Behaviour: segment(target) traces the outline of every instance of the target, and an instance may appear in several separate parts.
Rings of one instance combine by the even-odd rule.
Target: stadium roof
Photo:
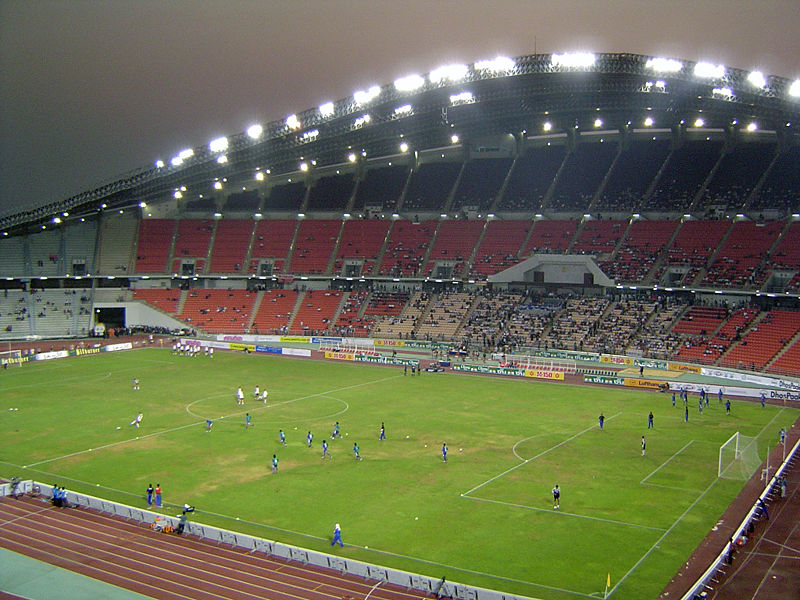
[[[708,63],[624,53],[595,54],[579,53],[497,57],[467,65],[446,65],[423,75],[411,74],[391,83],[356,91],[353,95],[270,122],[250,125],[246,131],[185,150],[175,157],[132,171],[100,187],[61,201],[0,217],[0,232],[47,222],[67,212],[74,216],[165,200],[182,187],[207,186],[223,180],[232,183],[253,182],[258,172],[260,179],[357,160],[473,142],[500,134],[521,136],[596,129],[599,122],[606,131],[649,126],[674,129],[693,126],[701,114],[704,128],[729,130],[742,128],[776,131],[792,140],[800,115],[800,81]]]

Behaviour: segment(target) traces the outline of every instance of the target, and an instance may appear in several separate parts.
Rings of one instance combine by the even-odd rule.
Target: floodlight
[[[459,104],[470,103],[474,101],[474,98],[472,93],[468,91],[465,91],[458,94],[450,95],[449,99],[450,99],[451,104],[455,105]]]
[[[368,103],[377,97],[380,93],[380,87],[376,85],[372,86],[365,91],[358,91],[354,93],[353,97],[356,104],[360,105],[364,105]]]
[[[749,132],[755,132],[758,128],[757,124],[755,122],[751,122],[746,126],[746,130]]]
[[[594,127],[597,128],[601,127],[603,125],[603,121],[599,118],[596,118],[594,122]]]
[[[182,193],[180,190],[176,190],[173,195],[174,198],[177,199],[181,199],[182,197]]]
[[[497,73],[511,71],[515,66],[515,62],[510,58],[502,56],[499,56],[493,59],[474,62],[474,70],[489,71]]]
[[[457,144],[459,141],[459,137],[457,134],[453,134],[451,137],[451,143],[453,144]]]
[[[712,88],[712,95],[725,97],[729,98],[733,98],[733,91],[729,88],[724,87],[720,88]]]
[[[227,155],[223,155],[225,154],[221,155],[216,159],[216,162],[219,164],[224,164],[228,162],[228,160]]]
[[[659,57],[648,59],[645,66],[657,72],[677,72],[682,70],[683,66],[682,62],[677,60]]]
[[[411,104],[408,104],[401,106],[394,109],[394,113],[397,115],[405,115],[410,114],[413,110],[413,108]]]
[[[548,121],[543,124],[543,130],[546,132],[548,132],[552,130],[552,123]]]
[[[352,163],[355,163],[357,158],[356,154],[351,152],[351,153],[348,154],[348,161]]]
[[[193,149],[189,148],[181,151],[178,155],[182,160],[192,157],[194,153]]]
[[[146,203],[142,201],[143,202],[139,202],[138,206],[143,209],[147,207],[147,205]]]
[[[713,63],[705,62],[697,62],[694,68],[694,75],[698,77],[707,78],[712,78],[721,79],[725,74],[725,65],[714,65]]]
[[[766,87],[766,79],[762,72],[758,71],[754,71],[749,74],[747,78],[750,83],[756,87],[762,89]]]
[[[259,124],[255,124],[248,127],[247,131],[247,135],[252,139],[258,139],[262,135],[263,131],[263,127]]]
[[[180,187],[180,191],[185,192],[187,191],[187,189],[185,185],[184,185]]]
[[[409,147],[407,143],[406,142],[402,142],[399,147],[400,151],[403,153],[407,152]]]
[[[328,102],[323,104],[318,107],[320,113],[322,117],[328,117],[334,114],[334,102]]]
[[[303,141],[310,141],[318,137],[319,133],[319,129],[315,129],[303,133],[301,137],[302,142]]]
[[[228,141],[226,137],[221,137],[211,141],[209,144],[209,150],[212,152],[220,152],[225,151],[228,147]]]
[[[371,118],[369,114],[365,114],[360,117],[356,118],[354,122],[354,127],[359,128],[357,127],[362,127],[363,125],[368,124],[371,120]]]
[[[213,216],[216,218],[221,218],[222,216],[222,214],[218,212],[215,212]]]
[[[467,75],[468,69],[467,65],[461,64],[452,64],[440,67],[430,72],[429,79],[434,84],[447,80],[454,82],[461,80]]]
[[[263,181],[265,178],[265,176],[263,172],[259,171],[255,173],[255,179],[258,181]]]
[[[254,217],[258,219],[262,218],[262,213],[258,212],[256,212],[255,214],[254,212]]]
[[[795,80],[791,85],[788,92],[790,96],[795,97],[796,97],[800,96],[800,80]]]
[[[305,172],[307,172],[309,168],[308,163],[304,162],[301,162],[299,166],[300,171]]]
[[[223,186],[221,181],[215,181],[213,185],[214,189],[219,190],[220,190],[224,187]]]
[[[52,222],[55,224],[60,224],[62,221],[63,220],[59,217],[53,217]]]
[[[694,123],[694,127],[698,128],[702,128],[705,124],[703,119],[701,118],[697,118]]]
[[[654,120],[650,117],[647,117],[644,121],[644,126],[649,127],[650,127],[654,124]]]
[[[302,126],[296,115],[292,114],[286,118],[285,123],[288,128],[293,130],[298,129]]]
[[[179,166],[183,163],[183,159],[179,156],[176,156],[172,158],[170,162],[172,166]]]
[[[159,159],[155,163],[155,167],[158,168],[162,168],[165,166],[163,161]]]
[[[69,213],[67,212],[62,212],[62,216],[66,218],[67,217],[69,217]]]
[[[569,68],[586,68],[594,65],[596,61],[596,57],[593,53],[585,52],[575,53],[552,54],[551,61],[553,66],[557,66]]]
[[[397,79],[394,83],[396,90],[400,92],[409,92],[417,90],[424,85],[424,78],[416,74],[415,74]]]

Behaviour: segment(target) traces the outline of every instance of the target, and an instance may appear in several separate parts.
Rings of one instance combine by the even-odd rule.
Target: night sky
[[[793,0],[662,0],[658,1],[520,0],[280,0],[112,0],[82,1],[0,0],[0,214],[67,198],[160,159],[167,161],[183,148],[204,144],[219,136],[239,133],[252,123],[269,121],[351,95],[354,91],[454,62],[469,63],[485,58],[565,51],[626,52],[700,60],[792,78],[800,77],[800,2]]]

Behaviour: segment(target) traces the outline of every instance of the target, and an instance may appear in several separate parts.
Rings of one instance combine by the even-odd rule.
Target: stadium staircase
[[[474,262],[479,249],[481,246],[487,230],[489,221],[486,221],[470,254],[464,262],[463,269],[458,273],[454,273],[454,276],[467,277],[471,271]]]
[[[415,169],[413,167],[408,169],[408,174],[404,183],[401,193],[398,198],[392,211],[394,213],[400,213],[404,205],[408,189],[410,185],[412,178]]]
[[[180,296],[176,310],[174,314],[176,316],[180,314],[183,314],[186,301],[188,294],[188,290],[180,290]]]
[[[779,160],[781,153],[780,147],[775,149],[774,154],[770,163],[764,171],[758,181],[749,194],[745,208],[746,210],[750,210],[751,206],[757,201],[760,196],[761,191],[766,181],[768,181],[775,167]]]
[[[780,374],[790,373],[795,375],[800,369],[800,343],[797,342],[800,340],[800,329],[783,347],[764,367],[764,372],[774,372]]]
[[[174,258],[175,249],[177,244],[178,236],[178,230],[177,223],[173,223],[172,233],[169,245],[167,256],[167,272],[172,274],[172,267]]]
[[[252,332],[254,322],[257,314],[260,308],[264,295],[264,291],[258,291],[255,298],[251,313],[245,327],[245,332],[248,333]]]
[[[676,227],[672,235],[665,245],[662,247],[658,257],[652,266],[649,272],[643,281],[645,283],[661,283],[658,281],[654,281],[657,275],[661,273],[664,266],[668,258],[668,249],[674,244],[676,239],[683,224],[682,223],[677,227]]]
[[[620,160],[623,153],[623,144],[618,144],[617,152],[607,171],[604,175],[587,208],[587,212],[590,213],[595,212],[605,190],[608,182],[614,172],[617,165]]]
[[[341,241],[343,236],[344,230],[344,226],[347,221],[343,221],[340,227],[335,241],[332,250],[331,250],[329,259],[324,271],[323,275],[329,275],[333,274],[333,269],[336,262]],[[353,199],[351,195],[351,202]]]
[[[455,180],[453,185],[448,193],[444,208],[442,212],[449,213],[452,209],[456,192],[458,190],[464,175],[466,169],[467,161],[462,161],[460,169],[458,174]]]
[[[493,213],[497,211],[504,196],[510,180],[517,164],[519,156],[517,154],[514,158],[495,198],[486,212]]]
[[[732,223],[730,224],[714,250],[708,258],[703,268],[701,268],[692,281],[684,281],[683,285],[690,285],[701,282],[705,277],[708,272],[709,268],[717,259],[732,233],[734,228]]]
[[[370,272],[365,275],[377,275],[384,258],[389,241],[391,238],[392,232],[395,225],[396,221],[392,220],[389,224],[387,231],[375,261]],[[358,318],[362,318],[360,314]],[[366,307],[367,302],[365,302]]]
[[[297,293],[297,297],[289,317],[287,321],[286,328],[287,332],[292,331],[294,324],[295,319],[301,307],[306,294],[306,292],[302,291]]]
[[[291,240],[287,254],[285,258],[283,271],[288,273],[292,262],[297,240],[298,238],[300,226],[301,221],[298,219],[295,224],[293,235]]]
[[[702,206],[701,204],[705,196],[706,189],[708,188],[710,182],[713,181],[718,170],[724,159],[726,154],[729,149],[729,143],[724,144],[714,165],[707,174],[702,184],[699,188],[688,208],[687,212],[692,213],[702,211]],[[697,277],[695,281],[701,281]],[[710,260],[709,265],[712,264]]]
[[[419,275],[426,273],[428,264],[440,231],[442,227],[442,220],[439,220],[429,241],[428,246],[420,262],[420,271]]]
[[[543,210],[549,207],[558,184],[559,183],[563,173],[566,169],[569,162],[570,151],[565,152],[564,156],[560,165],[542,198],[542,204],[541,209]]]
[[[582,232],[585,226],[586,220],[582,219],[577,226],[572,238],[569,243],[565,252],[565,253],[569,254],[573,252],[573,249],[579,240]]]

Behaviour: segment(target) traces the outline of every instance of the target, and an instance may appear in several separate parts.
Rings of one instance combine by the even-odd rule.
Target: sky
[[[184,148],[202,145],[217,137],[242,133],[250,124],[274,120],[351,95],[354,91],[454,62],[468,63],[487,58],[567,51],[625,52],[713,62],[793,79],[800,77],[800,1],[791,0],[165,0],[0,0],[0,214],[58,201],[114,180],[126,172],[171,158]]]

